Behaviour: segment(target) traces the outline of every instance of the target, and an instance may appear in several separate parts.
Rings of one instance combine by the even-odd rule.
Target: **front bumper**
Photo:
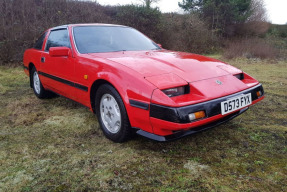
[[[190,121],[188,115],[195,112],[204,110],[206,113],[207,118],[210,117],[220,114],[221,114],[221,102],[228,100],[230,98],[245,94],[251,93],[252,97],[252,102],[253,102],[259,98],[256,93],[257,91],[261,91],[263,97],[264,93],[264,92],[263,88],[261,84],[258,85],[243,91],[230,95],[209,101],[197,104],[181,107],[178,108],[163,106],[155,104],[150,104],[150,117],[176,123],[190,123]]]
[[[221,115],[221,102],[225,101],[229,99],[240,95],[245,94],[251,93],[252,99],[252,105],[264,98],[264,91],[262,85],[258,83],[258,85],[240,92],[205,102],[187,106],[181,107],[171,107],[163,106],[155,104],[150,104],[150,118],[154,133],[153,134],[140,130],[136,132],[139,134],[151,138],[155,140],[162,141],[172,140],[176,138],[181,137],[195,133],[200,131],[205,130],[223,123],[228,121],[241,114],[247,110],[249,106],[226,115]],[[190,122],[188,115],[195,112],[204,110],[207,117],[194,121]],[[262,95],[258,98],[257,94],[258,91],[261,91]]]
[[[186,136],[200,132],[217,126],[226,122],[234,118],[248,110],[248,106],[247,108],[241,109],[241,110],[226,116],[217,121],[212,122],[208,124],[197,127],[186,131],[178,131],[170,135],[164,136],[162,136],[150,133],[142,130],[138,130],[136,133],[145,137],[149,138],[153,140],[162,142],[175,140]]]

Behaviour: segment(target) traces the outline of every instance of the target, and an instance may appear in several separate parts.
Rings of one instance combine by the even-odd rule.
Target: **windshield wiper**
[[[110,51],[111,52],[119,52],[124,51],[122,52],[126,51],[128,51],[124,49],[122,50]]]

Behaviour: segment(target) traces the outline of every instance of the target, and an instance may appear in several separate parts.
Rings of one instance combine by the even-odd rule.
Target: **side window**
[[[50,47],[71,47],[68,33],[67,29],[63,29],[59,30],[51,31],[47,41],[45,51],[48,51]]]
[[[47,33],[46,31],[44,34],[42,34],[36,42],[33,48],[40,50],[42,49],[43,43]]]

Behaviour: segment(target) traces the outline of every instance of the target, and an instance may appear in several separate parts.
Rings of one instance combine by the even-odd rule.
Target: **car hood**
[[[141,74],[147,79],[151,78],[154,79],[156,75],[160,78],[167,78],[167,74],[171,73],[171,78],[174,77],[177,81],[181,78],[183,80],[187,82],[192,82],[227,75],[231,73],[240,73],[241,71],[231,66],[225,64],[217,60],[203,56],[195,54],[169,51],[165,50],[158,51],[127,51],[111,53],[100,53],[92,54],[121,64],[136,71]]]

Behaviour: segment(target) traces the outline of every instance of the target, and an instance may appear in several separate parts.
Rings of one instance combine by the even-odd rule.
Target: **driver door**
[[[75,67],[74,58],[70,56],[66,56],[54,57],[49,54],[49,49],[52,47],[71,47],[70,43],[69,34],[67,28],[62,28],[64,29],[51,30],[46,43],[45,50],[41,56],[41,70],[40,74],[42,78],[41,79],[46,86],[46,88],[51,90],[64,96],[68,97],[72,99],[75,97],[74,79]]]

